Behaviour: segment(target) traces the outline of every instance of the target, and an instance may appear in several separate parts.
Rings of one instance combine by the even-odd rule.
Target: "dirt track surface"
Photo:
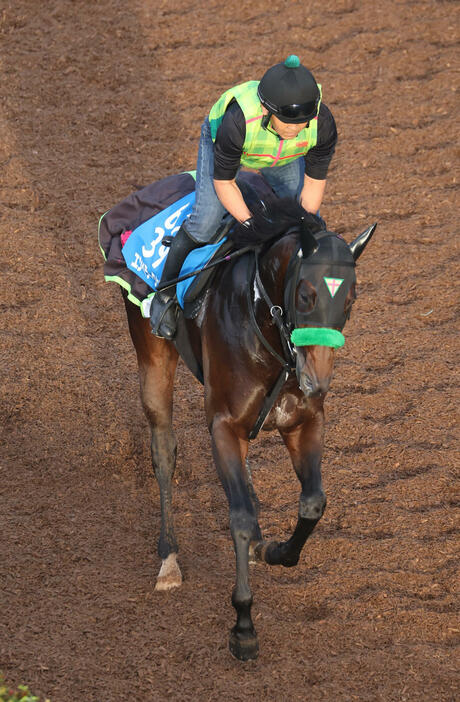
[[[0,10],[1,73],[0,95],[1,235],[1,416],[0,667],[11,683],[25,682],[54,702],[200,700],[451,701],[458,698],[458,515],[455,511],[455,408],[458,401],[455,250],[456,154],[455,95],[458,6],[455,2],[321,0],[308,3],[258,0],[195,2],[4,0]],[[226,640],[235,615],[229,601],[235,569],[226,501],[214,471],[202,407],[202,389],[182,366],[178,369],[175,423],[179,445],[175,501],[184,587],[169,594],[154,593],[159,525],[158,491],[150,469],[147,426],[139,403],[137,372],[118,286],[104,283],[96,235],[97,217],[139,185],[194,166],[200,123],[213,101],[230,85],[261,76],[267,66],[297,52],[323,85],[324,98],[335,114],[341,137],[321,214],[349,240],[375,220],[379,231],[359,262],[359,294],[326,403],[328,422],[323,472],[329,507],[294,570],[258,566],[253,569],[254,613],[262,650],[257,662],[243,664],[230,658]],[[295,523],[299,488],[278,434],[265,432],[249,453],[262,506],[261,524],[266,537],[285,538]]]

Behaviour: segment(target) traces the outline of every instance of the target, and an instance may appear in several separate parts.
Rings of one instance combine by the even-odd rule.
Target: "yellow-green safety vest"
[[[317,142],[317,116],[293,139],[283,140],[274,132],[270,128],[266,129],[262,128],[261,123],[263,117],[262,108],[257,92],[259,81],[249,81],[232,88],[225,92],[213,106],[210,111],[209,118],[212,139],[215,141],[218,129],[227,108],[233,98],[237,101],[244,114],[246,125],[246,133],[241,160],[241,165],[251,169],[282,166],[306,154]],[[318,85],[320,92],[321,97],[321,86]],[[317,106],[319,111],[320,101]]]

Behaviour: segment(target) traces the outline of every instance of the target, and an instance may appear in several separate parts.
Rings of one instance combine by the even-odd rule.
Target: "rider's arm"
[[[322,102],[319,112],[317,126],[317,141],[314,147],[309,150],[305,157],[305,174],[312,179],[319,180],[325,180],[327,177],[329,166],[334,154],[338,138],[336,125],[332,114],[326,105]]]
[[[317,143],[312,149],[308,151],[305,157],[305,174],[304,183],[300,198],[302,206],[308,211],[316,214],[320,207],[324,193],[329,165],[334,154],[337,141],[337,131],[334,119],[328,107],[323,102],[320,107],[318,118],[318,124]]]
[[[244,221],[251,217],[251,213],[244,201],[235,179],[240,165],[246,131],[245,119],[242,111],[237,102],[235,101],[230,104],[218,129],[214,146],[214,185],[217,196],[227,211],[239,221]]]
[[[234,179],[230,180],[218,180],[214,179],[214,185],[218,198],[227,211],[240,222],[242,222],[248,219],[252,216]]]
[[[322,201],[326,184],[326,180],[318,180],[305,175],[304,178],[304,183],[300,197],[300,202],[304,209],[311,213],[316,214],[320,208]]]

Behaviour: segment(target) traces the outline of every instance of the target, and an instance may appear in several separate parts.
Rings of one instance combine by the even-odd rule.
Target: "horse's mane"
[[[265,244],[276,237],[278,238],[289,230],[299,230],[303,227],[313,235],[325,229],[324,221],[320,217],[308,212],[293,198],[283,198],[271,201],[266,204],[261,203],[252,207],[253,227],[249,229],[241,224],[235,225],[229,235],[237,248],[254,245]]]

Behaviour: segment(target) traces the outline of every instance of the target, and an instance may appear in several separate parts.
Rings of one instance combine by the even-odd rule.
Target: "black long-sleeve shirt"
[[[240,166],[246,132],[246,124],[244,114],[237,101],[233,100],[229,105],[218,129],[214,146],[214,179],[219,180],[231,180],[235,177]],[[305,156],[305,173],[310,177],[321,181],[326,178],[329,165],[335,150],[337,139],[337,131],[335,121],[331,112],[325,104],[321,103],[318,115],[317,142],[315,146],[309,150]]]

